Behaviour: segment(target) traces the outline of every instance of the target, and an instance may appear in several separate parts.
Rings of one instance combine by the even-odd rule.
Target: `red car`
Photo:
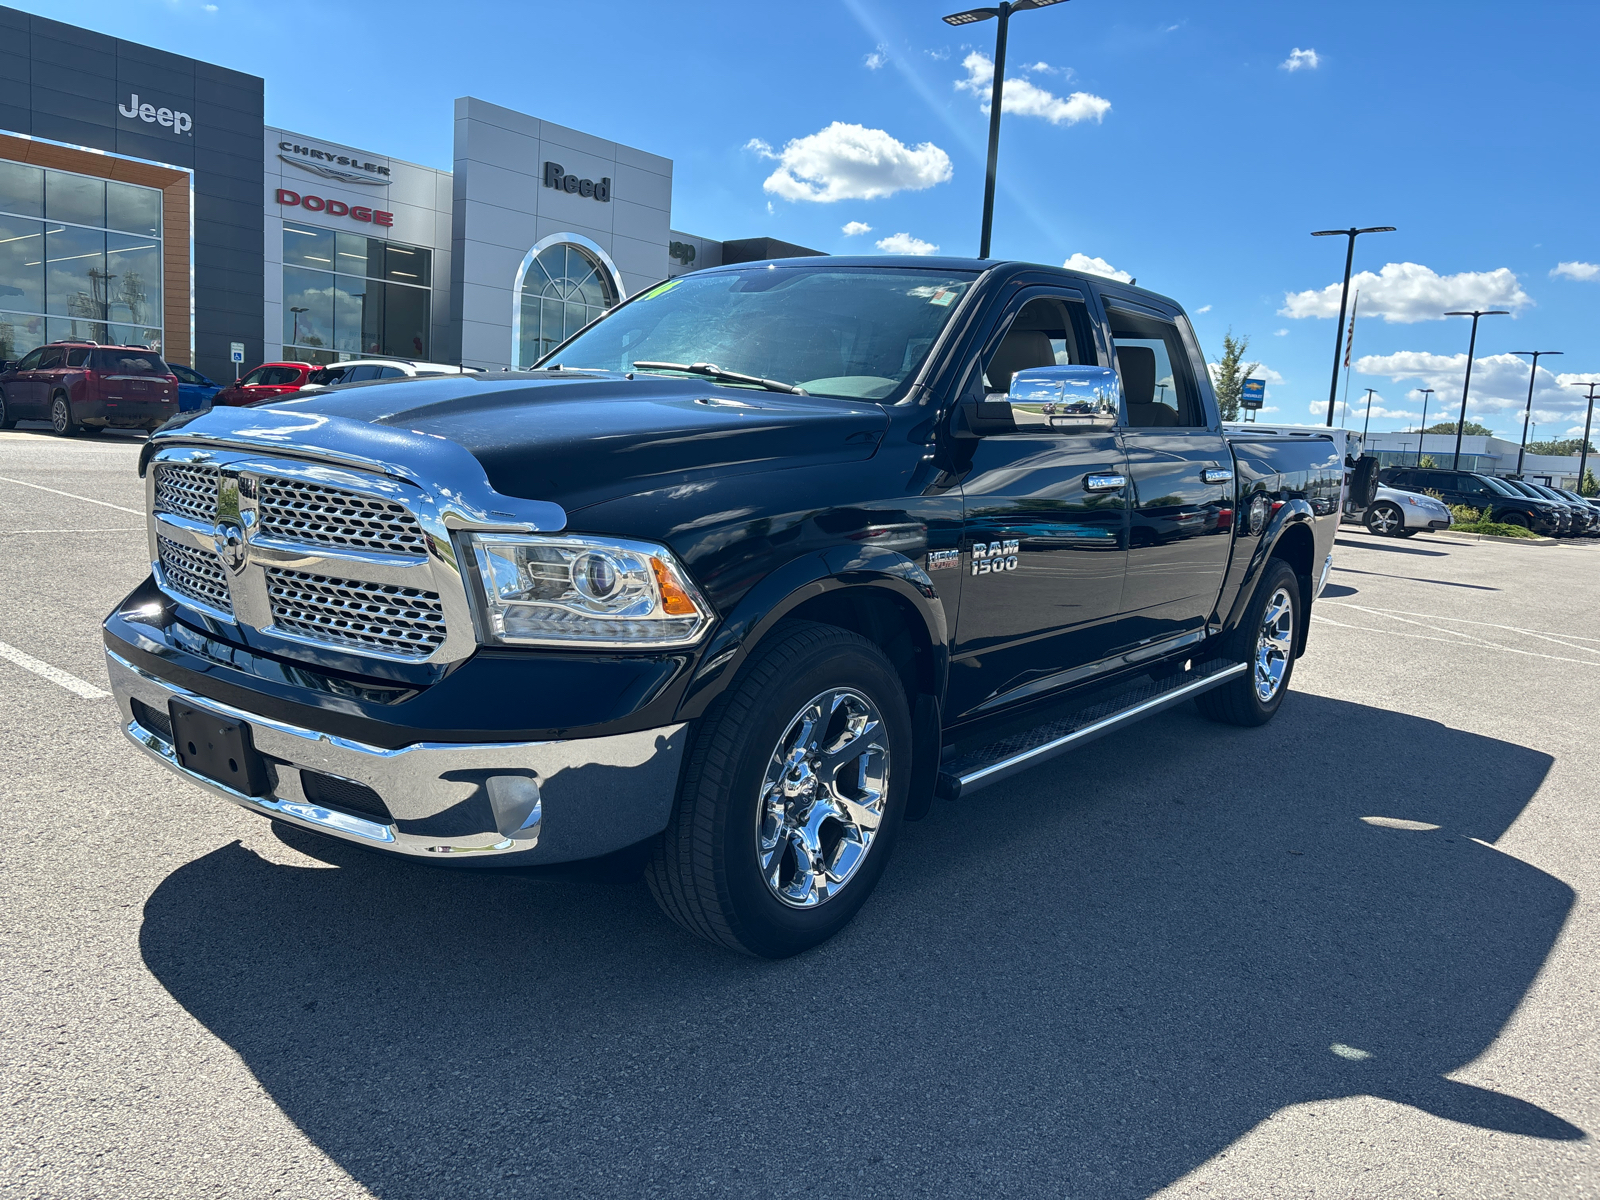
[[[311,373],[319,369],[315,364],[291,361],[267,363],[257,367],[232,384],[224,388],[213,397],[211,403],[215,406],[249,406],[292,393],[308,382]]]
[[[11,428],[20,420],[48,420],[58,435],[68,436],[110,428],[156,429],[179,411],[179,381],[158,352],[142,347],[65,342],[38,347],[18,362],[0,364],[0,428]]]

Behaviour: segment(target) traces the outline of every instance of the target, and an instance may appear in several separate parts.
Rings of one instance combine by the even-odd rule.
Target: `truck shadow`
[[[147,901],[140,941],[146,964],[177,1001],[242,1059],[282,1110],[336,1163],[379,1197],[543,1195],[1027,1195],[1142,1198],[1190,1172],[1285,1106],[1370,1094],[1468,1125],[1535,1138],[1575,1140],[1585,1132],[1523,1099],[1444,1079],[1489,1048],[1539,972],[1575,898],[1565,884],[1491,847],[1534,795],[1552,763],[1546,754],[1388,711],[1296,693],[1269,731],[1221,728],[1187,709],[1164,715],[909,826],[879,893],[850,929],[820,950],[780,964],[740,959],[688,939],[657,914],[642,883],[601,884],[419,869],[331,843],[296,837],[324,866],[277,866],[234,843],[174,871]]]

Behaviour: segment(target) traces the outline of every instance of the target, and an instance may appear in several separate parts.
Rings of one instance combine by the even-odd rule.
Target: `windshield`
[[[722,369],[795,385],[812,394],[877,400],[891,396],[920,365],[977,273],[929,269],[760,267],[734,272],[685,276],[657,286],[616,309],[546,358],[568,369],[633,370],[635,362],[710,363]]]
[[[1486,476],[1478,476],[1491,490],[1501,495],[1522,498],[1521,494],[1504,482],[1495,477]]]

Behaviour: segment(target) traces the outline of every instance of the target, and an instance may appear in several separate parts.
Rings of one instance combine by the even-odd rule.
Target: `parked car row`
[[[414,376],[459,374],[473,369],[453,365],[390,359],[354,360],[324,366],[302,362],[278,362],[262,364],[231,384],[220,385],[187,365],[166,362],[160,353],[144,347],[100,345],[92,342],[63,342],[40,346],[16,362],[0,362],[0,428],[10,429],[20,420],[47,420],[62,437],[111,428],[154,430],[175,414],[217,406],[251,406],[275,400],[297,391],[320,392],[334,385]]]
[[[1486,520],[1519,527],[1544,536],[1557,537],[1600,536],[1600,502],[1586,499],[1572,491],[1474,472],[1422,467],[1389,467],[1378,473],[1382,486],[1441,498],[1445,504],[1471,507],[1482,512]]]

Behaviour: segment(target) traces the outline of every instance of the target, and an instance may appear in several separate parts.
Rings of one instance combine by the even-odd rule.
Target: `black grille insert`
[[[359,783],[302,768],[300,772],[302,787],[307,799],[313,804],[357,815],[374,818],[386,825],[393,823],[393,818],[382,798],[372,789]]]
[[[173,739],[172,725],[168,713],[156,709],[135,698],[131,700],[131,708],[135,721],[147,731],[155,734],[170,745]]]

